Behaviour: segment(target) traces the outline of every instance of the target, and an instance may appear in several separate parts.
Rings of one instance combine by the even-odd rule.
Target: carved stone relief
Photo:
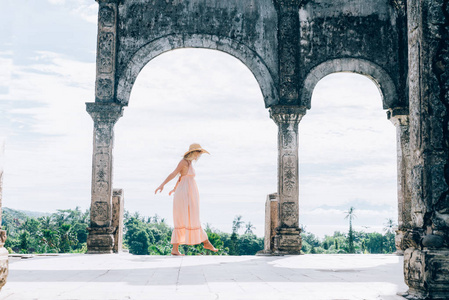
[[[108,173],[109,165],[109,155],[107,154],[96,154],[95,157],[95,163],[96,163],[95,167],[96,171],[95,178],[95,182],[109,182],[109,177]]]
[[[107,147],[110,145],[112,133],[111,132],[113,124],[105,123],[101,122],[103,123],[95,124],[95,132],[96,146],[99,147]]]
[[[113,95],[113,84],[111,79],[105,78],[99,78],[97,79],[96,90],[96,94],[97,98],[104,100],[111,99]]]
[[[99,201],[98,202],[94,202],[91,207],[92,220],[94,220],[97,222],[106,222],[110,220],[111,218],[109,210],[109,202]]]
[[[113,73],[113,63],[115,47],[114,46],[115,39],[114,38],[114,34],[110,32],[104,32],[100,34],[99,41],[98,58],[97,67],[99,73]]]
[[[282,221],[283,223],[289,226],[293,226],[297,225],[298,221],[298,211],[296,203],[292,202],[286,202],[282,204],[281,203]]]
[[[296,163],[297,159],[295,155],[287,154],[283,156],[282,161],[282,184],[283,190],[282,192],[284,196],[291,197],[295,195],[295,193],[297,182],[296,173],[297,175],[296,168]]]
[[[283,141],[282,145],[283,149],[296,149],[297,147],[297,138],[296,134],[292,128],[288,128],[291,126],[289,126],[284,130],[283,135]]]
[[[115,23],[115,14],[114,9],[108,6],[102,6],[99,10],[99,21],[101,25],[101,26],[108,27],[112,27]]]

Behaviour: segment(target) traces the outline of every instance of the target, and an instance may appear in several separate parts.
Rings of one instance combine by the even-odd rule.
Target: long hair
[[[201,155],[201,151],[193,151],[188,153],[184,156],[184,160],[185,159],[189,161],[197,160],[199,157],[199,155],[196,155],[196,153],[200,153]]]

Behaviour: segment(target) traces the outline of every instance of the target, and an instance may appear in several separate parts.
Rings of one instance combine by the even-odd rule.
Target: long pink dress
[[[199,212],[199,194],[196,182],[194,178],[196,175],[191,162],[189,165],[187,174],[180,177],[179,182],[174,193],[173,208],[174,229],[172,234],[171,243],[174,244],[183,244],[192,245],[199,244],[208,239],[206,232],[201,227]]]

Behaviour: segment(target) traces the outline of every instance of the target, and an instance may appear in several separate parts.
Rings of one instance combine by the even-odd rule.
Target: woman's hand
[[[155,194],[157,194],[158,190],[160,190],[160,194],[163,190],[164,186],[162,185],[160,186],[155,190]]]
[[[173,189],[173,190],[169,192],[169,196],[171,196],[171,194],[175,192],[175,189]]]

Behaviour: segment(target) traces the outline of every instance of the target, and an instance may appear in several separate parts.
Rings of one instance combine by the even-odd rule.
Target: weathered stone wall
[[[409,58],[410,70],[409,74],[410,82],[410,142],[412,157],[412,194],[413,208],[412,217],[414,226],[426,233],[432,232],[444,238],[445,245],[449,246],[449,135],[449,118],[448,114],[449,104],[449,71],[448,66],[449,52],[449,15],[447,1],[414,1],[409,1]]]
[[[277,95],[274,84],[277,80],[278,75],[277,52],[277,16],[272,0],[228,0],[224,1],[194,0],[187,1],[175,0],[127,0],[119,4],[118,42],[117,67],[118,77],[134,81],[141,68],[152,58],[166,51],[178,48],[186,48],[190,47],[215,49],[226,52],[240,59],[254,74],[259,82],[267,104],[273,104]],[[117,99],[126,106],[129,96],[129,91],[123,82],[119,82]],[[145,53],[144,58],[140,58],[140,50],[145,47],[151,47]],[[156,40],[160,40],[153,48],[152,45]],[[269,77],[271,84],[266,83]]]
[[[449,184],[449,78],[449,3],[444,0],[424,1],[408,0],[409,79],[411,167],[412,171],[410,182],[412,207],[411,218],[412,228],[405,238],[410,247],[406,250],[404,258],[405,270],[405,281],[410,287],[410,294],[433,299],[447,299],[449,292]]]
[[[406,65],[404,36],[405,26],[397,26],[403,24],[403,14],[387,0],[354,1],[350,0],[310,0],[299,10],[300,24],[301,81],[303,82],[313,68],[327,61],[338,59],[351,59],[358,65],[358,59],[364,62],[369,62],[379,69],[379,67],[391,77],[395,88],[401,91],[396,98],[393,103],[384,104],[384,108],[390,108],[406,106],[407,101],[405,92],[405,76],[401,76],[401,69],[400,64]],[[329,67],[326,75],[337,71],[359,72],[353,68],[337,70],[333,67]],[[385,76],[373,76],[368,70],[359,73],[370,76],[375,80],[381,81]],[[301,105],[308,106],[310,99],[302,99]]]

